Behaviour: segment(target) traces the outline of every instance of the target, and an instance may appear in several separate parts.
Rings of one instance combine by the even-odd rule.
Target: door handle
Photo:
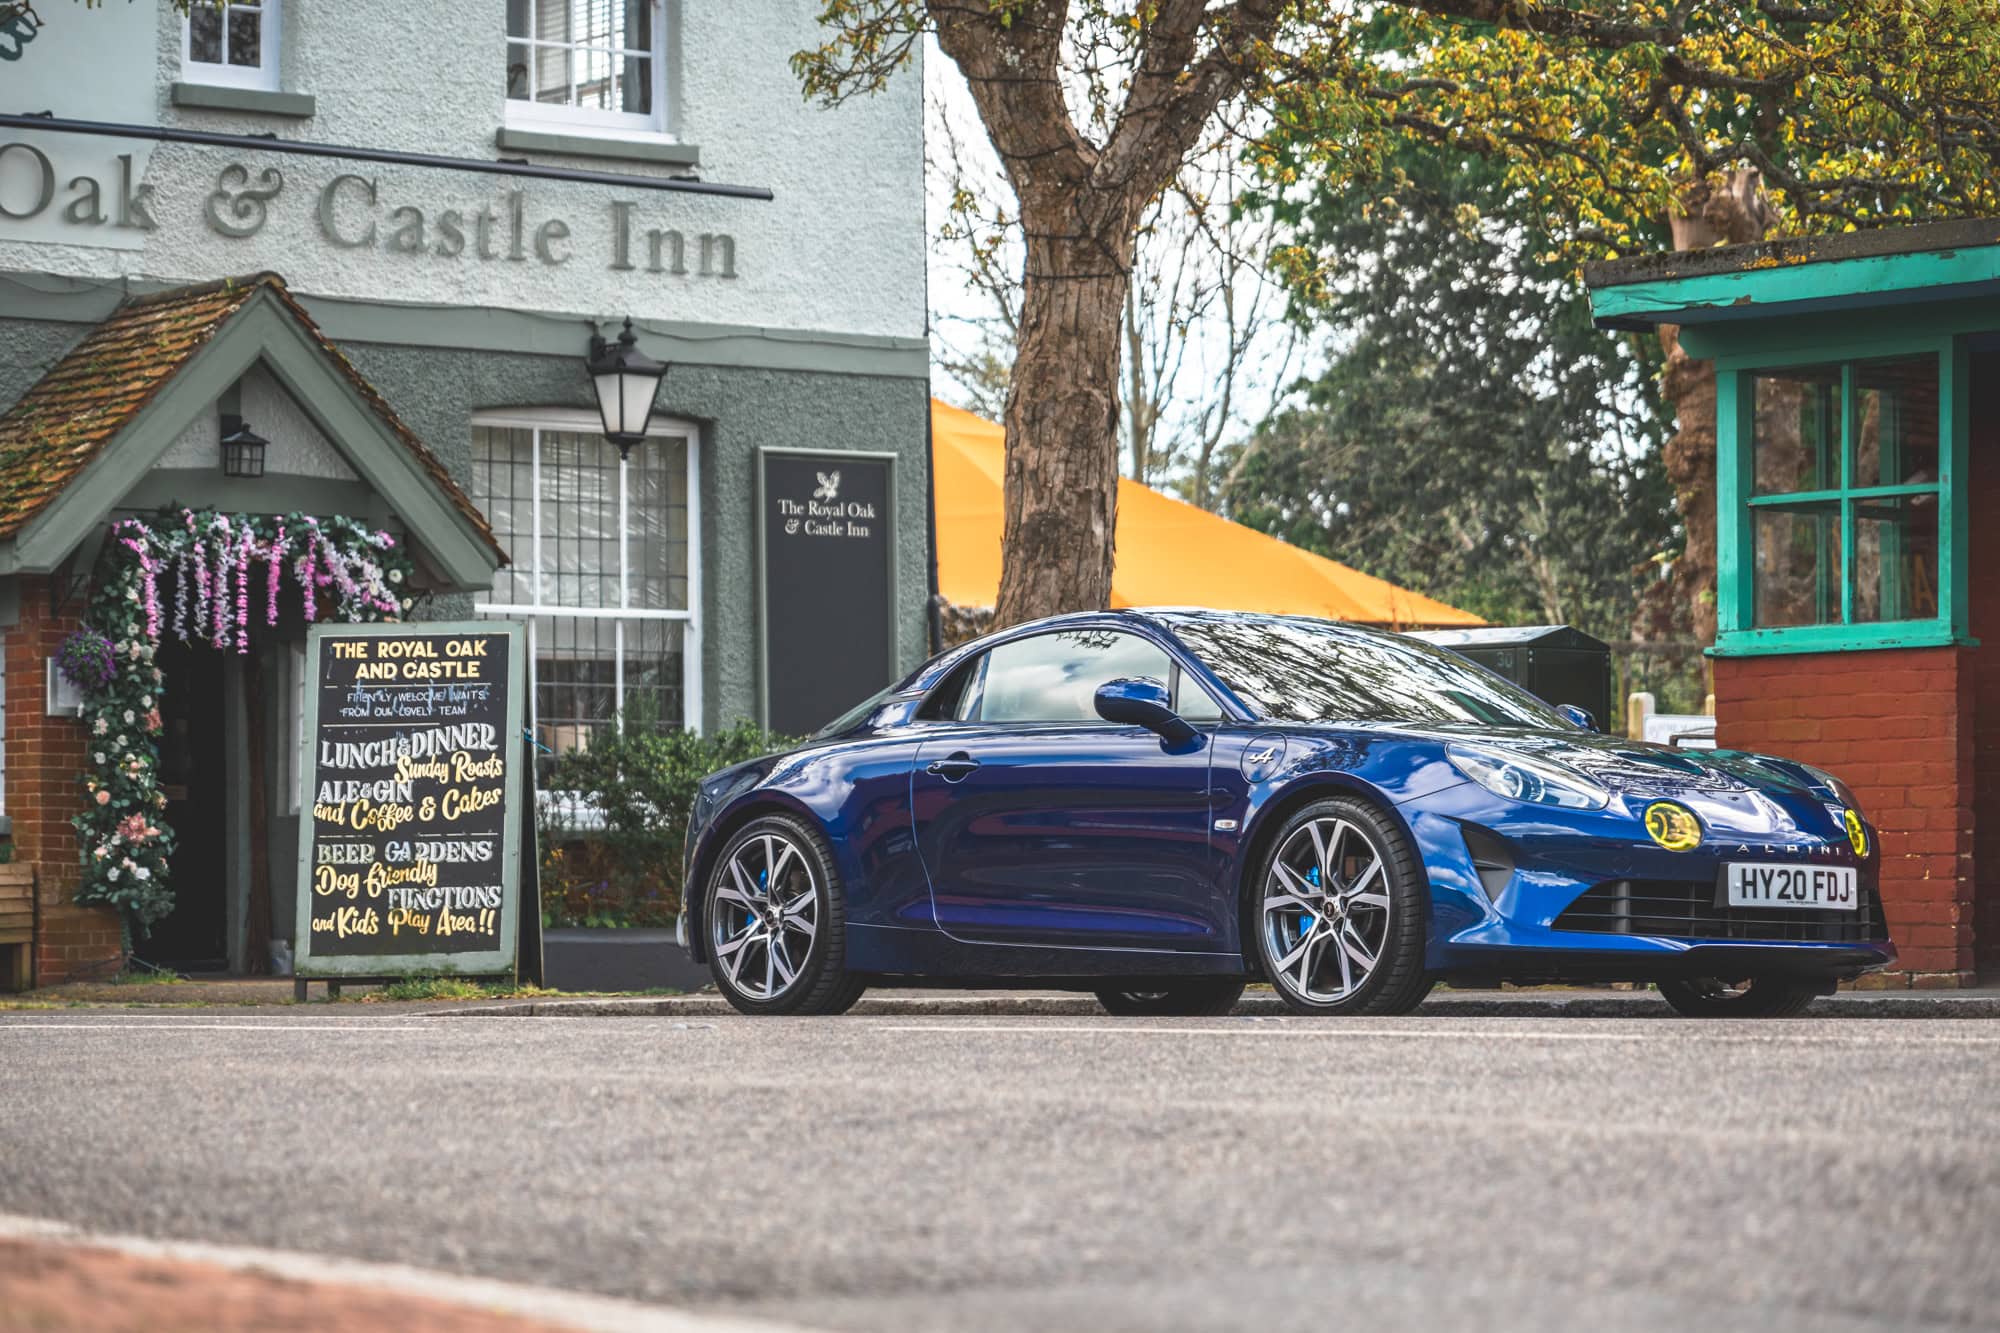
[[[958,782],[980,767],[980,762],[962,750],[948,756],[931,762],[925,770],[930,774],[942,777],[946,782]]]

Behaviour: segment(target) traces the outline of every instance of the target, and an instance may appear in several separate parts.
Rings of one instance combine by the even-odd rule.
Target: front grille
[[[1599,884],[1584,893],[1556,918],[1554,930],[1694,939],[1794,942],[1858,943],[1887,937],[1885,918],[1869,875],[1863,875],[1859,887],[1860,904],[1854,913],[1718,906],[1717,881],[1619,880]]]

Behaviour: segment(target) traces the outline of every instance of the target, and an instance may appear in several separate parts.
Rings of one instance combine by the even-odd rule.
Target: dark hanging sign
[[[817,729],[892,681],[896,669],[895,487],[894,454],[762,449],[758,492],[765,722],[772,730],[797,736]]]
[[[523,629],[503,622],[317,626],[308,633],[296,969],[300,977],[386,976],[409,973],[500,974],[515,970],[525,792],[523,763]]]

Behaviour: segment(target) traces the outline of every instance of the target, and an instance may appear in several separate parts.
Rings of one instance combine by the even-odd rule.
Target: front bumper
[[[1778,975],[1838,981],[1887,966],[1896,959],[1876,890],[1878,868],[1871,828],[1869,857],[1829,851],[1825,834],[1788,828],[1753,832],[1719,828],[1695,851],[1670,852],[1648,839],[1635,809],[1620,804],[1599,812],[1547,810],[1497,798],[1471,783],[1431,797],[1409,816],[1431,881],[1433,912],[1429,968],[1449,978],[1526,981],[1653,981],[1680,977]],[[1857,868],[1863,897],[1855,913],[1731,908],[1715,892],[1723,865],[1741,859],[1804,860]]]

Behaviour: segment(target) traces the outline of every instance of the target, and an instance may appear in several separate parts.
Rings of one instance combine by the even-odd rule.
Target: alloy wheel
[[[746,841],[730,854],[715,889],[711,928],[713,953],[732,986],[751,999],[770,1000],[784,994],[800,976],[819,930],[819,889],[809,856],[782,833],[767,832]]]
[[[1383,852],[1367,832],[1350,820],[1331,817],[1311,820],[1292,831],[1273,858],[1260,908],[1272,980],[1299,997],[1316,1004],[1336,1003],[1351,997],[1372,976],[1388,945],[1392,910]]]

